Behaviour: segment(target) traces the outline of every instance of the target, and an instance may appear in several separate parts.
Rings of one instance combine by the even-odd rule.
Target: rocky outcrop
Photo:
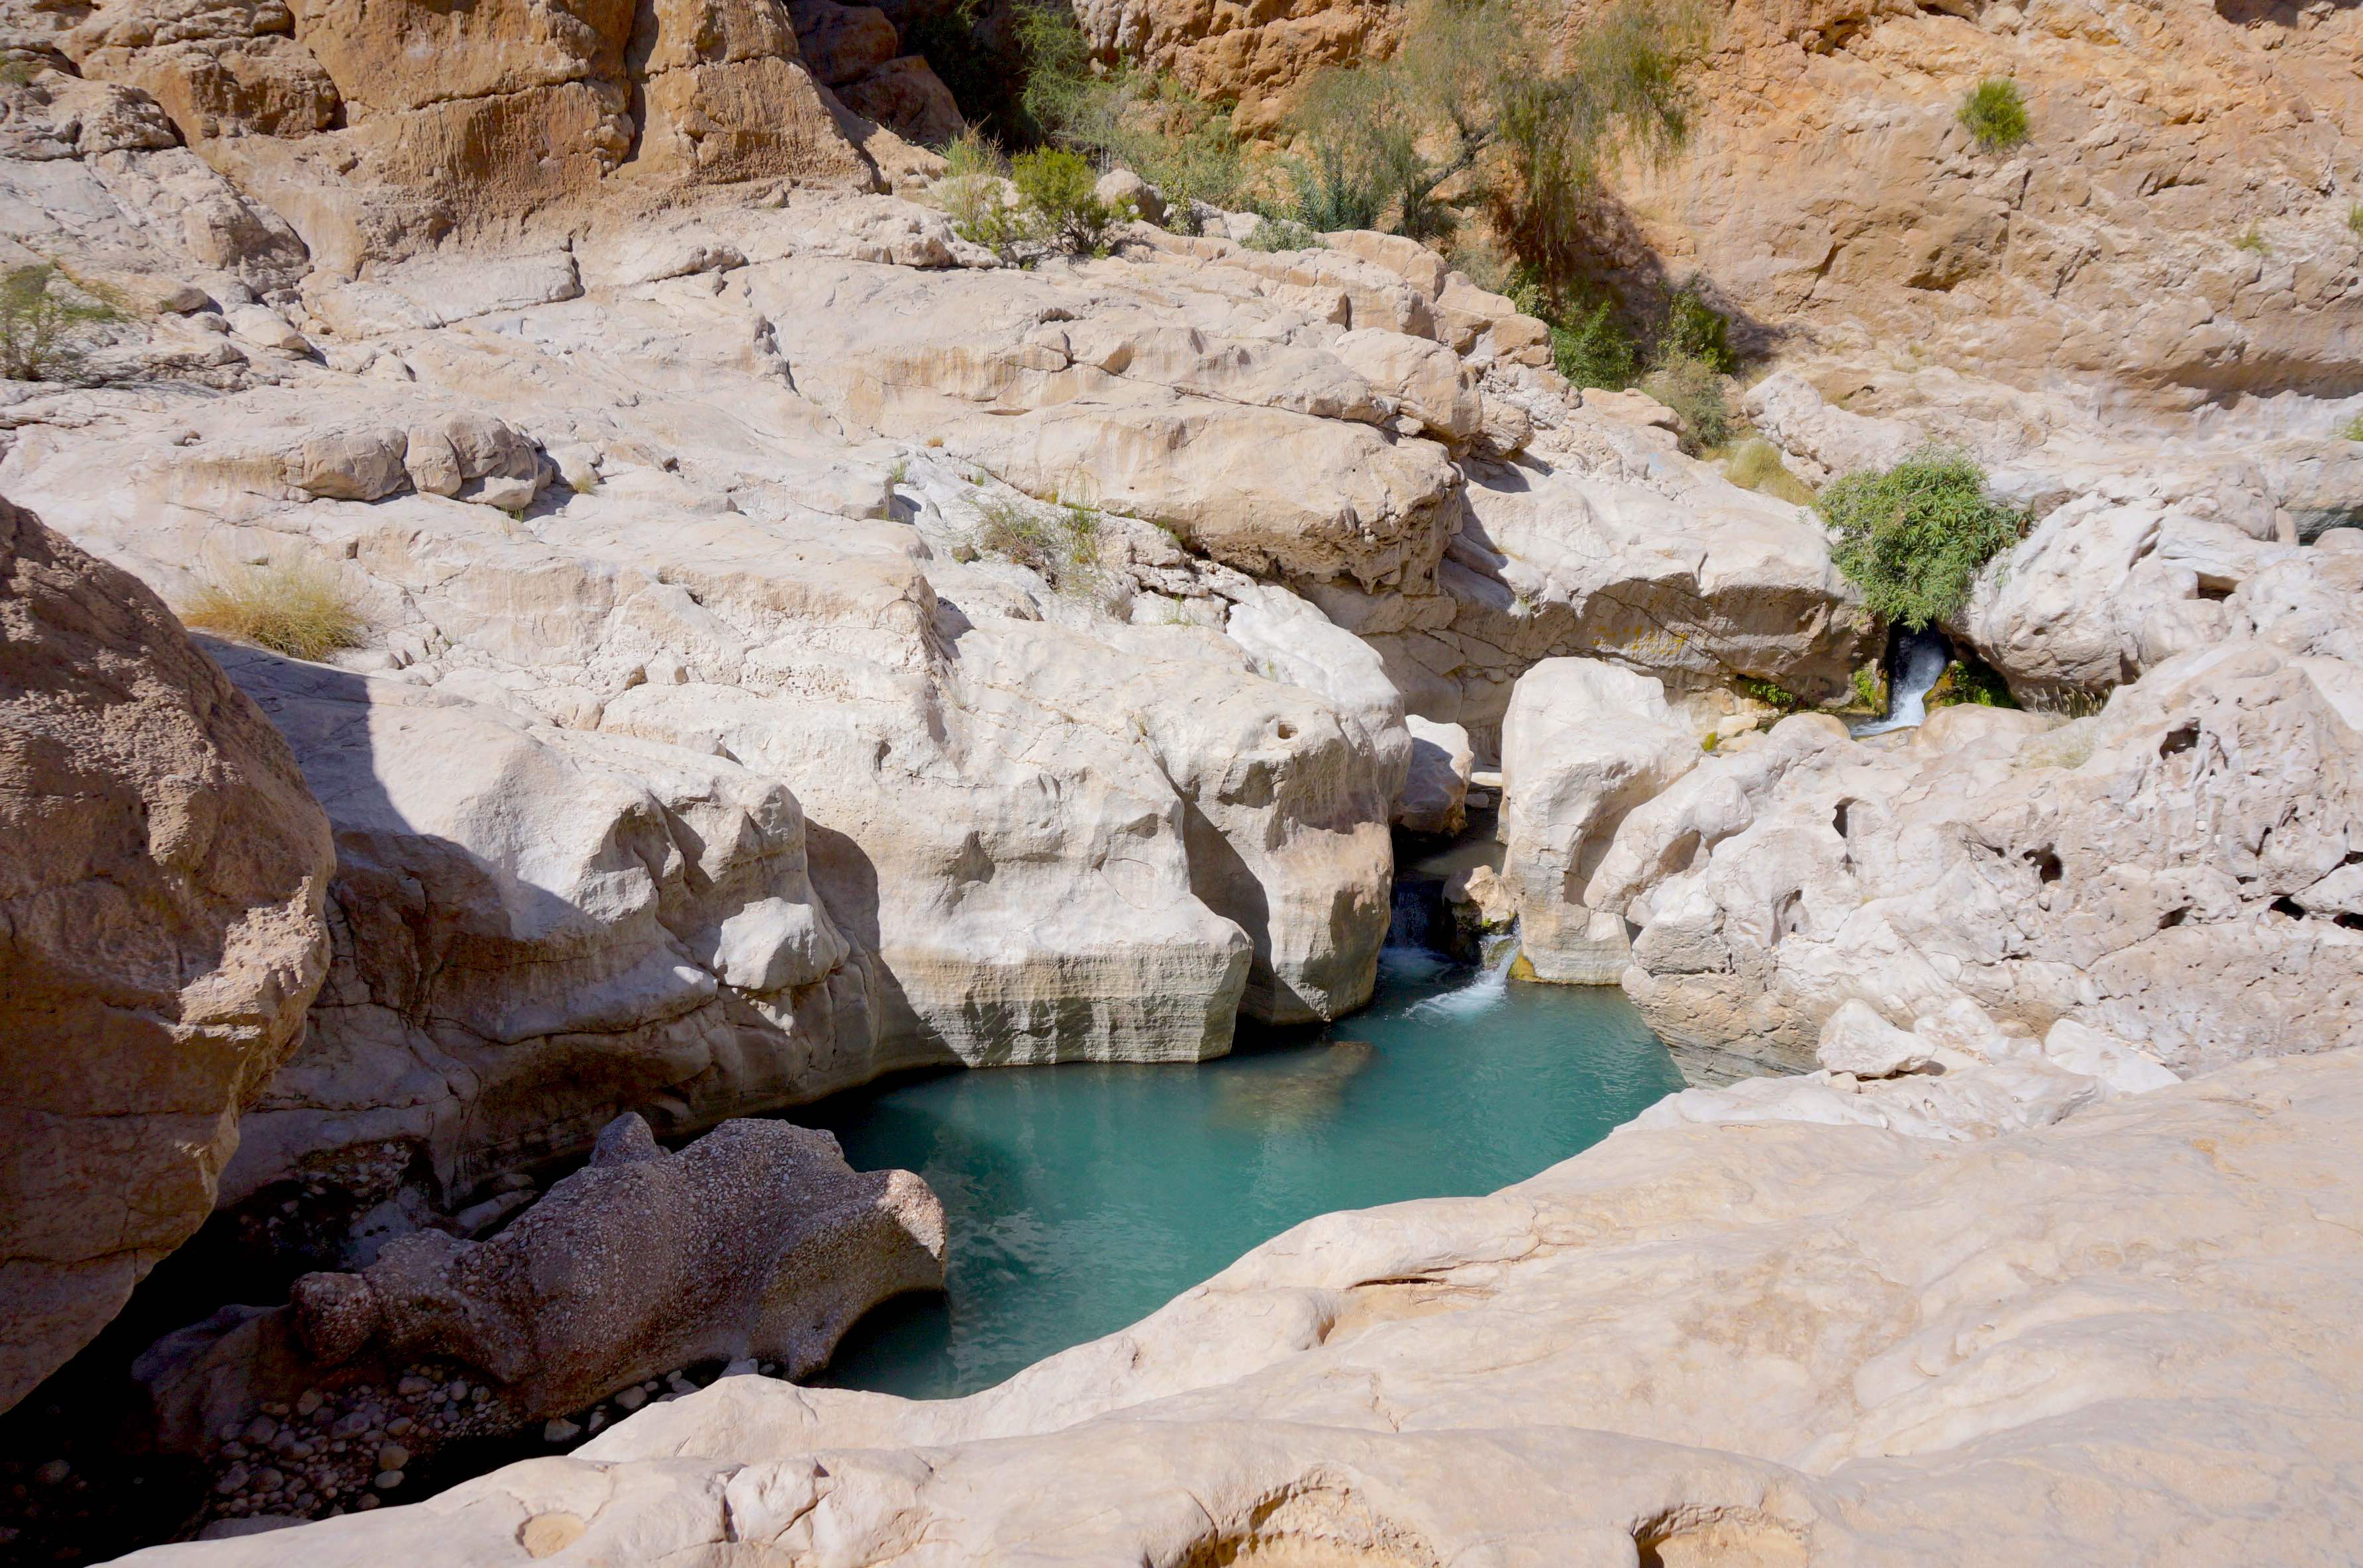
[[[2341,900],[2358,757],[2349,665],[2240,639],[2167,660],[2091,717],[2070,723],[1991,709],[1944,709],[1905,743],[1880,749],[1849,741],[1833,719],[1805,714],[1703,760],[1681,781],[1629,814],[1583,889],[1587,906],[1621,911],[1636,931],[1625,986],[1660,1033],[1679,1047],[1719,1047],[1771,1067],[1806,1067],[1825,1019],[1858,999],[1901,1026],[1966,997],[2003,1024],[2041,1035],[2064,1018],[2147,1050],[2178,1072],[2207,1071],[2249,1056],[2325,1051],[2356,1043],[2363,943]]]
[[[1538,979],[1565,983],[1615,984],[1630,958],[1625,922],[1619,910],[1587,907],[1581,896],[1627,813],[1671,786],[1702,757],[1700,739],[1669,706],[1659,680],[1595,659],[1548,659],[1519,677],[1503,729],[1503,881],[1517,907],[1521,955]]]
[[[270,204],[301,234],[315,260],[352,276],[370,260],[431,248],[455,229],[474,232],[586,199],[660,204],[685,187],[792,178],[866,189],[909,166],[908,148],[850,111],[809,70],[782,0],[668,0],[638,7],[608,0],[555,9],[509,2],[450,9],[263,0],[200,5],[112,0],[43,42],[89,81],[137,91],[205,161]],[[890,46],[885,59],[855,65],[845,47],[824,53],[849,94],[882,115],[901,116],[916,135],[957,134],[959,116],[930,71]]]
[[[326,823],[277,732],[195,646],[155,594],[124,571],[94,558],[18,508],[0,503],[0,1107],[6,1107],[7,1156],[0,1165],[0,1289],[9,1328],[0,1350],[0,1408],[13,1403],[99,1331],[151,1266],[188,1237],[212,1209],[222,1166],[238,1146],[239,1116],[297,1041],[328,954],[322,903],[333,861]]]
[[[943,1285],[944,1212],[925,1184],[908,1171],[853,1172],[828,1134],[774,1121],[730,1121],[675,1154],[660,1148],[644,1120],[627,1114],[603,1132],[588,1162],[489,1241],[472,1242],[432,1230],[395,1241],[360,1273],[311,1273],[295,1280],[293,1305],[266,1312],[236,1308],[155,1345],[135,1367],[156,1408],[155,1431],[165,1444],[226,1463],[223,1517],[364,1495],[377,1471],[398,1471],[456,1439],[491,1437],[579,1410],[610,1393],[701,1362],[766,1364],[799,1378],[822,1366],[852,1322],[884,1298]],[[276,1489],[238,1484],[250,1457],[279,1461],[293,1476]],[[296,1408],[289,1444],[248,1434]],[[399,1442],[394,1463],[379,1457],[383,1438]]]
[[[1434,1200],[1308,1221],[1123,1333],[1068,1353],[969,1400],[926,1404],[738,1378],[634,1418],[571,1458],[534,1460],[408,1507],[261,1538],[164,1549],[132,1562],[499,1562],[560,1546],[587,1560],[765,1551],[790,1562],[999,1562],[1219,1560],[1437,1562],[1516,1546],[1509,1560],[1559,1562],[1920,1561],[1970,1539],[1985,1562],[2194,1563],[2335,1555],[2363,1523],[2334,1473],[2362,1461],[2348,1420],[2358,1373],[2346,1343],[2303,1326],[2363,1301],[2363,1249],[2336,1201],[2363,1108],[2363,1054],[2258,1062],[1971,1143],[1793,1121],[1627,1131],[1534,1180],[1485,1198]],[[2242,1506],[2225,1509],[2212,1486],[2238,1482]]]
[[[336,832],[338,865],[328,905],[334,959],[305,1043],[269,1083],[223,1184],[224,1201],[250,1205],[276,1251],[334,1264],[366,1260],[442,1200],[469,1193],[494,1176],[579,1149],[620,1110],[646,1106],[675,1132],[865,1081],[881,1070],[874,976],[823,909],[809,879],[805,821],[788,790],[721,757],[534,722],[513,709],[221,645],[221,662],[289,740]]]

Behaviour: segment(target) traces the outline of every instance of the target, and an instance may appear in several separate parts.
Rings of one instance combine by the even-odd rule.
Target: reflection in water
[[[1054,1352],[1124,1327],[1288,1227],[1317,1213],[1424,1197],[1489,1192],[1579,1152],[1681,1082],[1669,1057],[1618,990],[1511,982],[1503,955],[1481,970],[1398,946],[1384,954],[1374,1004],[1328,1032],[1244,1037],[1233,1056],[1194,1066],[1100,1064],[954,1073],[839,1099],[806,1118],[837,1132],[856,1166],[917,1169],[945,1203],[950,1231],[948,1297],[912,1297],[871,1314],[847,1342],[825,1381],[929,1398],[975,1391]]]
[[[1368,1040],[1341,1039],[1287,1055],[1287,1070],[1250,1076],[1232,1075],[1220,1079],[1213,1114],[1216,1123],[1274,1129],[1292,1127],[1337,1116],[1343,1110],[1347,1085],[1370,1066],[1376,1048]]]

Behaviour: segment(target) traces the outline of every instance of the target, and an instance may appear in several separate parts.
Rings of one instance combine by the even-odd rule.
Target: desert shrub
[[[73,298],[65,281],[50,265],[40,264],[11,269],[0,281],[0,374],[10,380],[30,381],[71,380],[83,373],[85,364],[83,340],[89,326],[116,318],[117,312],[103,303]]]
[[[297,658],[316,660],[338,649],[361,646],[367,623],[352,597],[333,571],[306,560],[288,564],[233,569],[200,585],[183,613],[184,624]]]
[[[2261,256],[2269,254],[2270,247],[2262,233],[2258,224],[2253,221],[2233,242],[2234,247]]]
[[[1723,375],[1737,371],[1739,362],[1728,344],[1728,319],[1706,303],[1694,282],[1675,290],[1669,298],[1666,319],[1657,349],[1663,359],[1694,360]]]
[[[1102,254],[1119,215],[1096,195],[1097,175],[1089,160],[1074,150],[1053,147],[1023,153],[1013,160],[1010,177],[1018,193],[1031,237],[1052,248],[1072,254]]]
[[[1307,84],[1292,124],[1305,155],[1293,168],[1297,217],[1315,229],[1382,226],[1421,239],[1449,236],[1469,211],[1485,211],[1514,253],[1552,276],[1564,273],[1603,162],[1618,153],[1661,155],[1686,141],[1692,111],[1681,74],[1703,39],[1703,13],[1667,0],[1614,0],[1562,57],[1511,0],[1415,0],[1396,51],[1387,60],[1325,72]],[[1563,57],[1561,70],[1539,65]]]
[[[1681,449],[1693,455],[1724,444],[1733,429],[1722,374],[1703,360],[1676,356],[1662,359],[1641,381],[1640,389],[1673,411],[1681,423]]]
[[[971,539],[977,552],[1030,569],[1059,593],[1088,592],[1101,581],[1100,555],[1101,517],[1095,507],[1078,500],[1060,501],[1047,510],[1013,499],[990,499],[978,502],[979,520]]]
[[[927,195],[951,219],[955,234],[1006,256],[1024,234],[1020,213],[1007,201],[1007,164],[996,147],[973,127],[943,149],[947,167],[928,189]]]
[[[2003,77],[1984,79],[1966,95],[1958,110],[1958,120],[1987,150],[2002,150],[2023,144],[2029,137],[2029,120],[2024,99],[2015,83]]]
[[[2363,201],[2350,204],[2346,217],[2346,224],[2350,230],[2360,238],[2363,238]]]
[[[2337,433],[2341,438],[2351,441],[2363,442],[2363,414],[2358,414],[2346,424]]]
[[[1559,371],[1576,386],[1621,390],[1631,385],[1638,374],[1639,348],[1610,303],[1603,300],[1563,321],[1544,317],[1550,322],[1554,363]]]
[[[1867,608],[1883,620],[1912,630],[1943,620],[1959,610],[1980,569],[2019,538],[2026,521],[2022,513],[1987,497],[1983,471],[1960,453],[1926,448],[1890,469],[1850,474],[1824,489],[1816,503],[1836,538],[1833,556],[1840,569],[1862,591]]]
[[[1759,436],[1746,436],[1732,444],[1724,461],[1725,475],[1733,484],[1802,506],[1813,504],[1815,491],[1785,466],[1779,448]]]
[[[1974,705],[2009,709],[2020,708],[2002,674],[1973,656],[1953,661],[1928,696],[1926,705],[1931,709],[1954,705]]]
[[[1263,217],[1243,243],[1247,249],[1268,252],[1305,248],[1319,244],[1319,237],[1302,223],[1292,219]]]

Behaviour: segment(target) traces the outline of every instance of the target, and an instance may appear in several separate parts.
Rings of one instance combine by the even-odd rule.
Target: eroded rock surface
[[[223,1165],[239,1145],[239,1118],[297,1042],[328,955],[322,903],[334,861],[326,824],[281,736],[194,644],[152,591],[51,531],[30,513],[0,502],[0,1108],[5,1108],[7,1153],[0,1166],[0,1286],[9,1327],[0,1346],[0,1408],[13,1403],[103,1327],[150,1268],[190,1235],[212,1209]]]
[[[1630,1131],[1529,1182],[1484,1198],[1435,1200],[1308,1221],[1127,1331],[1055,1357],[988,1393],[937,1405],[738,1379],[639,1415],[571,1458],[531,1461],[411,1507],[271,1537],[159,1550],[131,1562],[361,1564],[432,1551],[441,1562],[509,1562],[554,1542],[588,1561],[760,1549],[790,1562],[988,1563],[1237,1559],[1621,1564],[1643,1549],[1667,1561],[1912,1562],[1964,1550],[1991,1563],[2215,1563],[2228,1556],[2326,1561],[2363,1523],[2338,1476],[2363,1462],[2354,1356],[2312,1316],[2363,1298],[2363,1251],[2337,1198],[2363,1110],[2363,1055],[2346,1051],[2237,1066],[2205,1080],[2091,1106],[2060,1121],[1968,1143],[1793,1121]]]
[[[1720,1046],[1771,1066],[1806,1067],[1825,1019],[1857,999],[1902,1026],[1961,997],[2036,1035],[2066,1018],[2145,1048],[2179,1072],[2211,1070],[2249,1055],[2317,1052],[2353,1043],[2363,986],[2363,936],[2343,914],[2359,736],[2349,722],[2353,667],[2238,639],[2171,659],[2113,695],[2100,714],[2070,723],[1989,708],[1944,709],[1905,742],[1874,749],[1820,714],[1788,719],[1758,741],[1707,756],[1675,786],[1629,813],[1584,889],[1586,905],[1621,911],[1636,930],[1625,988],[1662,1035],[1679,1046]]]

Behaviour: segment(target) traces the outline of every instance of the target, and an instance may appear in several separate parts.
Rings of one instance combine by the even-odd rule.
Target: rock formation
[[[0,1286],[9,1325],[0,1350],[0,1408],[13,1403],[105,1326],[151,1265],[187,1238],[212,1209],[222,1168],[239,1144],[239,1118],[297,1041],[328,954],[322,903],[333,861],[327,826],[279,734],[195,646],[156,595],[128,574],[84,553],[24,510],[0,502],[0,1107],[6,1107],[7,1155],[0,1165]]]
[[[701,1362],[772,1362],[788,1377],[817,1370],[852,1323],[880,1300],[942,1286],[943,1209],[909,1171],[853,1172],[828,1134],[774,1121],[730,1121],[674,1155],[658,1147],[645,1121],[627,1114],[604,1130],[585,1167],[563,1179],[491,1240],[476,1242],[430,1230],[396,1240],[360,1273],[310,1273],[295,1281],[293,1305],[267,1312],[238,1308],[158,1343],[134,1367],[157,1407],[156,1432],[166,1445],[240,1462],[252,1421],[296,1405],[317,1440],[299,1453],[273,1448],[321,1501],[368,1488],[373,1467],[394,1471],[456,1438],[494,1436],[578,1410],[608,1394]],[[372,1431],[401,1441],[405,1461],[372,1467],[377,1440],[349,1442]]]
[[[2354,1043],[2363,982],[2363,936],[2343,911],[2358,758],[2351,665],[2238,639],[2168,660],[2095,714],[2071,723],[1992,709],[1947,708],[1905,741],[1878,749],[1848,740],[1835,719],[1803,714],[1703,760],[1677,784],[1627,814],[1581,893],[1585,907],[1620,911],[1636,930],[1625,986],[1664,1038],[1681,1046],[1722,1047],[1775,1069],[1807,1067],[1825,1019],[1856,999],[1902,1026],[1963,997],[2034,1035],[2065,1018],[2146,1049],[2180,1072],[2207,1071],[2250,1055],[2324,1051]]]
[[[969,1400],[927,1404],[738,1378],[639,1415],[569,1458],[528,1461],[414,1507],[271,1536],[139,1553],[138,1564],[511,1561],[566,1550],[584,1561],[760,1552],[793,1564],[1276,1561],[1539,1563],[1904,1562],[2171,1563],[2334,1556],[2363,1524],[2337,1475],[2357,1465],[2355,1357],[2312,1316],[2363,1299],[2363,1250],[2340,1198],[2363,1104],[2363,1053],[2245,1063],[2202,1081],[2091,1106],[2060,1121],[1966,1143],[1795,1121],[1629,1130],[1535,1179],[1486,1198],[1433,1200],[1308,1221],[1123,1333],[1073,1350]]]

